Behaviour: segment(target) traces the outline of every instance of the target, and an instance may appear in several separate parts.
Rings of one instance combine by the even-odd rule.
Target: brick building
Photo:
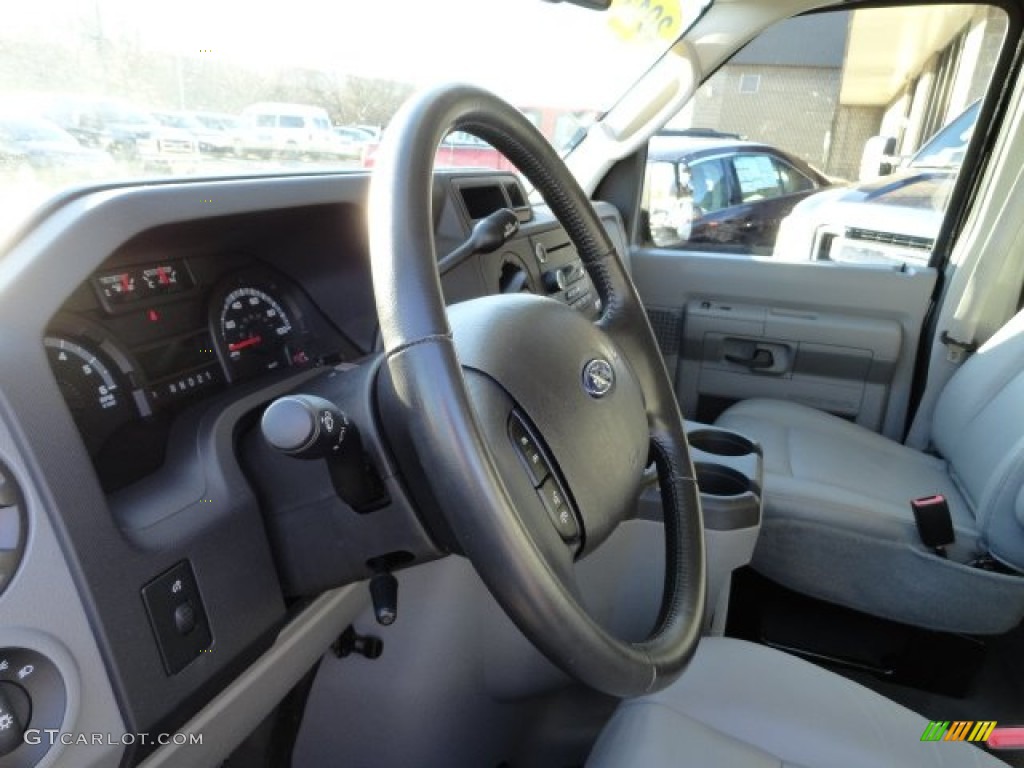
[[[878,134],[896,137],[898,153],[908,155],[985,91],[1007,20],[1004,12],[993,7],[947,5],[937,23],[920,32],[922,8],[875,9],[807,16],[793,19],[769,29],[729,61],[699,89],[694,99],[668,126],[672,128],[711,128],[779,146],[835,177],[857,180],[865,141]],[[917,41],[908,50],[905,40]]]

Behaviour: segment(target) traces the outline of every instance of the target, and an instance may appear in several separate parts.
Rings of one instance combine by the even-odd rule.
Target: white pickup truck
[[[802,200],[782,222],[773,252],[773,258],[788,260],[826,260],[875,264],[927,264],[958,172],[980,110],[980,102],[975,102],[940,130],[914,155],[898,167],[896,173],[867,182],[825,190]]]

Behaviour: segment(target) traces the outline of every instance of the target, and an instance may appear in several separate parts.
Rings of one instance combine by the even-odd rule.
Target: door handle
[[[758,348],[748,357],[726,353],[723,358],[728,362],[746,367],[752,369],[764,369],[771,368],[775,363],[775,359],[771,350],[762,348]]]

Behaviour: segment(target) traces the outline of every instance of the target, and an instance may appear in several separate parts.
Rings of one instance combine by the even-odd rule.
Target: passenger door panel
[[[906,270],[824,263],[789,263],[741,256],[636,248],[631,255],[634,281],[645,303],[686,417],[710,422],[729,403],[756,396],[782,399],[826,410],[893,437],[901,436],[920,330],[935,280],[935,271],[926,268]]]

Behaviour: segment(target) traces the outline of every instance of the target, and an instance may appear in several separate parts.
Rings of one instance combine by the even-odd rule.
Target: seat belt
[[[1018,227],[1007,246],[986,244],[981,247],[988,258],[975,260],[973,268],[958,267],[953,276],[946,304],[940,311],[938,327],[943,329],[933,343],[929,363],[927,383],[906,441],[908,446],[921,450],[927,448],[931,435],[931,424],[936,402],[944,386],[966,359],[1004,323],[1014,316],[1024,277],[1024,258],[1018,258],[1024,251],[1024,227]],[[950,299],[959,294],[959,299],[951,312],[947,309]],[[1000,248],[996,257],[989,248]]]
[[[1006,223],[1021,219],[1012,212],[1024,209],[1024,167],[1019,166],[1012,176],[1001,176],[985,188],[964,230],[967,236],[956,243],[953,254],[952,273],[936,327],[942,330],[933,341],[929,361],[927,382],[905,442],[910,447],[923,450],[929,446],[935,404],[944,386],[966,359],[1016,313],[1024,275],[1024,224],[1010,228]],[[998,156],[989,167],[1001,167]]]

